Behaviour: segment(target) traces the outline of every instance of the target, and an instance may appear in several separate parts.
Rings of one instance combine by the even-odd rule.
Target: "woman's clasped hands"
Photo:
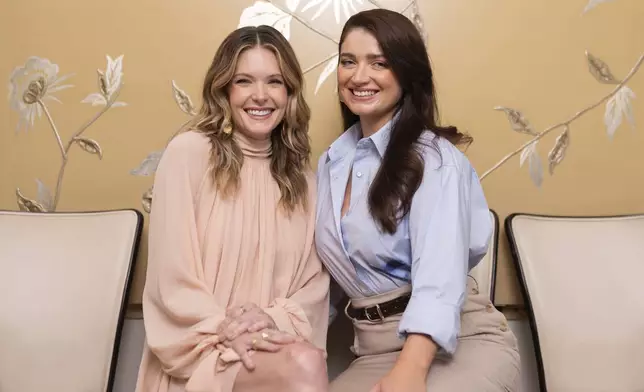
[[[227,310],[225,319],[220,325],[217,332],[224,346],[233,350],[239,355],[241,361],[248,370],[253,370],[256,366],[250,357],[253,351],[276,352],[286,345],[303,340],[301,338],[278,330],[277,326],[272,318],[258,306],[252,303],[248,303],[243,305],[232,307]]]

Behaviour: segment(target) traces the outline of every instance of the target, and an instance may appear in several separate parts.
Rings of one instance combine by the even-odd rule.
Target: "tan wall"
[[[36,0],[28,2],[2,1],[0,16],[1,57],[0,74],[8,78],[15,67],[24,65],[29,55],[47,58],[60,67],[59,75],[75,74],[65,82],[75,86],[54,94],[64,103],[47,102],[63,143],[100,108],[79,101],[98,90],[96,69],[106,70],[106,54],[114,59],[123,54],[123,86],[119,99],[128,106],[112,108],[82,134],[101,143],[103,159],[83,151],[76,145],[71,148],[57,210],[90,210],[132,207],[141,209],[141,195],[152,185],[152,178],[129,174],[150,152],[160,150],[179,125],[188,118],[173,101],[171,83],[172,79],[198,103],[201,79],[219,42],[239,23],[243,8],[253,5],[252,1],[196,0],[187,4],[157,0],[94,2],[71,0],[59,2]],[[499,105],[521,110],[537,132],[564,120],[610,93],[614,85],[598,83],[588,70],[585,49],[607,62],[616,78],[623,79],[642,54],[643,24],[635,18],[644,14],[644,3],[636,0],[618,0],[601,4],[582,15],[586,0],[562,1],[419,1],[419,11],[428,35],[428,45],[437,77],[439,98],[444,120],[470,132],[477,140],[467,153],[480,174],[531,138],[511,130],[504,112],[492,110]],[[490,205],[503,218],[513,211],[559,214],[619,214],[644,211],[644,133],[623,123],[610,142],[603,122],[604,102],[571,124],[569,150],[553,176],[548,175],[547,155],[558,134],[557,130],[544,138],[537,149],[544,163],[544,179],[540,190],[532,184],[526,167],[520,168],[518,154],[483,181]],[[0,209],[17,209],[15,190],[18,186],[27,198],[37,198],[36,177],[54,191],[62,159],[51,126],[43,114],[27,132],[14,133],[19,116],[5,99],[0,107]],[[309,1],[278,0],[280,8],[299,2],[298,17],[290,20],[291,40],[305,69],[334,53],[335,44],[302,24],[302,20],[334,39],[340,34],[331,6],[316,21],[310,21],[316,9],[300,12]],[[315,159],[341,130],[336,103],[334,73],[315,95],[316,81],[325,64],[307,73],[309,102],[313,109],[312,135]],[[502,241],[497,296],[499,304],[520,304],[513,269],[509,268],[506,241]],[[133,302],[139,302],[147,250],[143,242]],[[644,92],[644,76],[637,73],[627,84],[637,93]],[[642,105],[638,99],[632,100],[635,124],[644,124]],[[400,11],[408,0],[379,1]],[[344,1],[361,7],[357,1]]]

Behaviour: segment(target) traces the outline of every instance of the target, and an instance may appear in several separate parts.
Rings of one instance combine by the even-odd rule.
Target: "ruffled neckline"
[[[246,136],[240,132],[233,132],[233,138],[240,148],[245,156],[259,158],[267,158],[271,156],[272,150],[272,146],[271,137],[263,140],[252,139]]]

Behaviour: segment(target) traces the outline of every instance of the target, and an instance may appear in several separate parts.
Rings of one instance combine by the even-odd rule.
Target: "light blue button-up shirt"
[[[392,121],[369,137],[363,139],[359,124],[354,125],[339,137],[320,158],[318,165],[318,188],[316,242],[318,254],[337,283],[352,299],[383,293],[412,283],[412,295],[399,326],[399,334],[419,333],[431,336],[440,348],[449,354],[455,352],[460,324],[460,313],[466,294],[467,273],[480,261],[487,251],[493,228],[486,200],[477,175],[467,158],[446,139],[437,139],[440,156],[428,143],[436,136],[428,130],[420,137],[427,146],[420,146],[425,165],[422,183],[413,198],[410,212],[399,224],[395,233],[391,235],[380,231],[379,227],[370,215],[368,207],[368,191],[380,165],[388,143]],[[341,218],[341,211],[347,182],[352,175],[352,189],[348,213]]]

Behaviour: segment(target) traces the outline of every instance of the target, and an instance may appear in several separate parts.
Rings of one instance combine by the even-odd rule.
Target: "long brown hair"
[[[443,137],[456,145],[472,143],[472,137],[461,133],[453,126],[442,126],[438,124],[438,112],[432,71],[427,51],[420,33],[409,19],[400,13],[384,9],[374,9],[358,13],[349,18],[343,29],[339,44],[340,49],[349,32],[357,28],[363,29],[375,37],[402,90],[402,95],[396,107],[396,120],[392,125],[390,138],[380,167],[369,190],[368,201],[371,215],[386,233],[394,233],[400,220],[409,213],[413,197],[422,181],[424,169],[420,138],[425,130],[431,130],[437,137],[431,140],[430,145],[438,152],[437,138]],[[340,102],[345,130],[359,121],[359,116],[355,115],[344,103]]]
[[[269,26],[250,26],[237,29],[227,36],[218,49],[206,74],[203,86],[202,97],[203,102],[199,112],[190,126],[208,136],[212,146],[211,160],[213,181],[224,195],[230,195],[235,192],[239,184],[239,175],[243,162],[243,153],[231,135],[224,132],[225,127],[235,127],[231,122],[231,110],[228,98],[228,88],[234,76],[241,53],[248,49],[259,46],[268,49],[276,55],[288,94],[288,99],[284,118],[271,134],[272,153],[271,160],[271,172],[281,191],[280,204],[291,212],[297,206],[307,207],[308,186],[306,172],[310,165],[310,156],[311,150],[308,129],[310,110],[303,96],[304,80],[301,67],[290,44],[279,31]]]

